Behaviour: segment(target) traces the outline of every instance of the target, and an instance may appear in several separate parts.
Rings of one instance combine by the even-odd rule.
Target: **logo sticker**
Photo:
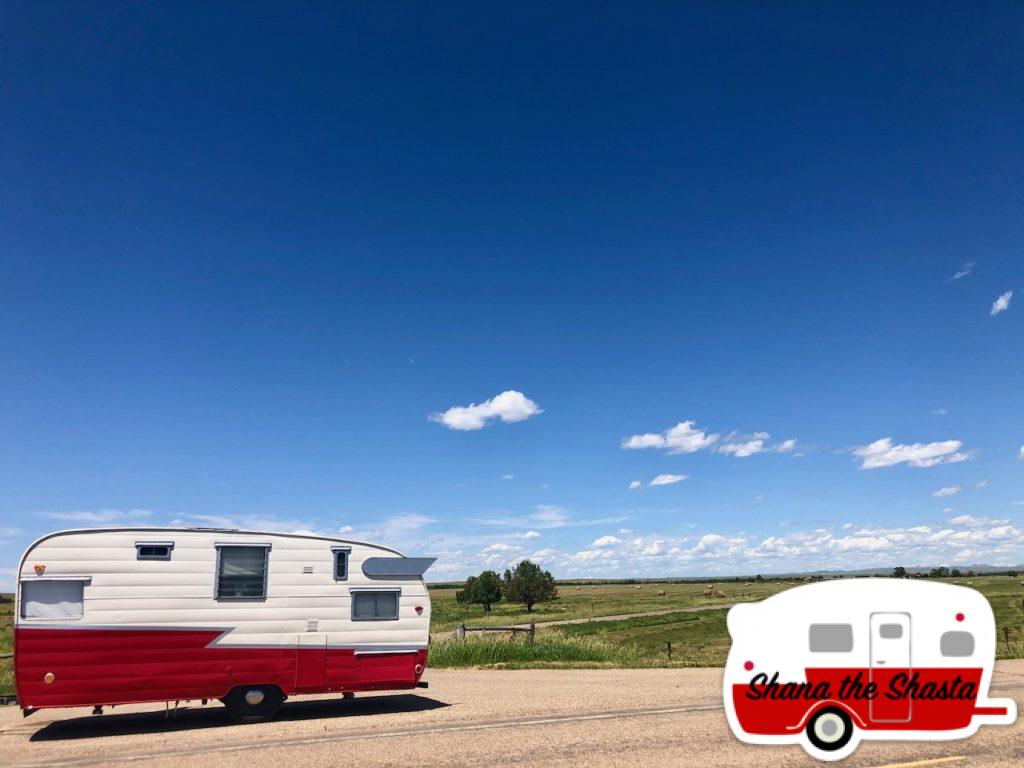
[[[1009,725],[1017,719],[1014,700],[987,698],[995,659],[996,630],[992,609],[983,595],[969,588],[935,582],[874,578],[826,581],[794,588],[759,602],[733,606],[727,617],[732,643],[724,675],[723,696],[727,719],[736,738],[751,744],[801,744],[811,756],[824,760],[840,760],[853,752],[862,739],[939,741],[972,736],[981,725]]]

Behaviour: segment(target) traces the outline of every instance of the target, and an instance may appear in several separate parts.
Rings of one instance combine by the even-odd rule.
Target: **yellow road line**
[[[918,768],[966,760],[968,756],[949,756],[941,758],[926,759],[908,762],[886,764],[882,766],[876,766],[873,768]]]

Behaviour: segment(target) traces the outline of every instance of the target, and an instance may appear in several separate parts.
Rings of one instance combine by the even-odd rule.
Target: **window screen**
[[[268,547],[258,546],[220,546],[219,551],[219,562],[216,597],[220,600],[265,599],[266,595]]]
[[[170,560],[174,544],[172,543],[146,543],[138,542],[136,546],[138,560]]]
[[[852,625],[846,624],[811,624],[809,630],[809,648],[811,652],[843,653],[853,651],[853,638]]]
[[[349,550],[336,549],[334,552],[334,580],[346,580],[348,575],[348,568]]]
[[[395,591],[360,591],[352,593],[352,621],[377,620],[398,620],[398,601],[399,593]]]
[[[970,632],[962,631],[950,631],[942,634],[940,640],[940,651],[943,656],[952,657],[965,657],[970,656],[974,653],[975,641],[973,636]]]
[[[38,581],[22,581],[21,586],[21,619],[77,619],[83,616],[83,606],[84,580],[40,580]]]

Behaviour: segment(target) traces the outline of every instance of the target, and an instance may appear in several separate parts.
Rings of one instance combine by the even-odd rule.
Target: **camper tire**
[[[815,713],[810,719],[806,728],[806,734],[811,744],[820,751],[833,752],[841,749],[849,743],[854,733],[854,727],[851,718],[844,710],[834,707],[826,707]]]
[[[275,685],[245,685],[232,688],[222,701],[235,722],[246,723],[258,722],[271,719],[276,715],[285,699],[285,697],[279,687]]]

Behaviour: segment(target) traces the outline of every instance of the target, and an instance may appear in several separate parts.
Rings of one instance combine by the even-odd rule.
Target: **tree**
[[[898,566],[893,569],[892,574],[891,574],[893,578],[907,578],[907,573],[906,568],[902,566]]]
[[[463,589],[456,593],[456,601],[463,604],[480,604],[485,611],[491,611],[492,604],[501,601],[501,580],[496,572],[488,570],[483,572],[478,576],[469,577]]]
[[[940,566],[932,569],[929,573],[929,577],[934,578],[944,578],[949,577],[950,573],[949,568],[944,566]]]
[[[956,568],[952,568],[950,571],[950,576],[953,577],[959,577],[962,575],[960,570]]]
[[[549,571],[543,571],[540,566],[528,560],[523,560],[517,564],[514,569],[505,571],[502,589],[503,597],[510,602],[521,603],[525,604],[528,612],[532,612],[532,608],[535,604],[557,599],[557,590],[554,579]]]

